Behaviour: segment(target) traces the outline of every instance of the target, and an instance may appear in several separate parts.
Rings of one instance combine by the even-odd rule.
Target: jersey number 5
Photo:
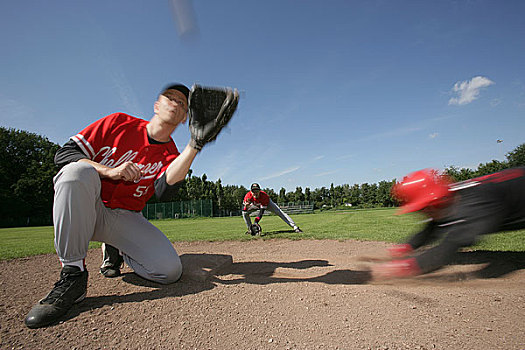
[[[149,186],[137,186],[136,191],[133,195],[136,197],[140,197],[145,195],[148,192]]]

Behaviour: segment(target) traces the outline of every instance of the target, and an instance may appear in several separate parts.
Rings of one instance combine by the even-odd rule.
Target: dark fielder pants
[[[164,284],[172,283],[178,280],[182,273],[182,267],[180,259],[172,244],[162,232],[144,218],[141,213],[122,209],[109,209],[104,206],[100,197],[101,187],[101,182],[98,174],[92,166],[84,162],[75,162],[67,165],[55,176],[54,181],[55,194],[53,211],[55,238],[55,248],[61,262],[66,263],[81,260],[86,257],[89,241],[98,241],[107,243],[119,249],[123,254],[125,262],[140,276],[149,280]]]

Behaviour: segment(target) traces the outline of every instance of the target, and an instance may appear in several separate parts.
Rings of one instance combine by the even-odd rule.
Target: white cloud
[[[439,134],[440,133],[433,133],[429,135],[429,138],[433,139],[437,137]]]
[[[456,82],[453,87],[452,91],[458,95],[458,96],[450,99],[448,105],[464,105],[470,103],[478,98],[481,88],[487,87],[495,83],[489,79],[485,77],[480,76],[476,76],[469,81]]]
[[[262,177],[261,180],[266,180],[282,176],[283,175],[293,172],[299,169],[300,168],[298,165],[297,167],[293,167],[267,176],[266,177]]]

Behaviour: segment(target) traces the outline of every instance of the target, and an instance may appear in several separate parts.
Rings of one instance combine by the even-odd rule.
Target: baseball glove
[[[215,140],[218,135],[225,125],[227,125],[236,110],[239,99],[239,95],[237,89],[214,87],[204,87],[196,84],[192,86],[189,98],[189,128],[191,135],[191,146],[200,151],[204,145]]]
[[[262,230],[261,226],[257,223],[252,223],[250,227],[250,231],[252,236],[259,235],[261,234]]]

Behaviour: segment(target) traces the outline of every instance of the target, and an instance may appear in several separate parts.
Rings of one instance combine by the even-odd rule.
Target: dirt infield
[[[25,315],[36,301],[48,292],[58,277],[60,269],[55,254],[0,262],[0,349],[525,349],[525,253],[464,252],[459,254],[457,263],[430,275],[396,282],[370,283],[358,256],[387,246],[379,242],[258,240],[249,242],[191,243],[175,243],[184,264],[184,276],[178,283],[166,286],[151,283],[136,276],[126,266],[122,277],[107,280],[98,273],[101,255],[99,250],[90,250],[87,261],[90,275],[87,299],[70,310],[64,321],[44,329],[30,330],[22,323]]]

